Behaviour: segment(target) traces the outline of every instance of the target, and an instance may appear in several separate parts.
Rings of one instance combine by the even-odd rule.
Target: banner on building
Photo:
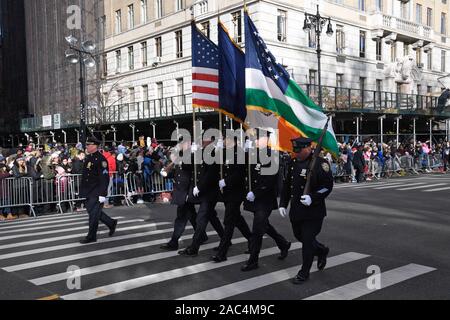
[[[42,119],[43,126],[44,128],[51,127],[52,127],[52,115],[45,115],[47,116],[43,116]]]

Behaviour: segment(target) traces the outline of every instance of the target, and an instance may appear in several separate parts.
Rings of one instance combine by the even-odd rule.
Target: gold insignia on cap
[[[326,172],[328,173],[330,171],[330,167],[328,163],[322,163],[322,169]]]

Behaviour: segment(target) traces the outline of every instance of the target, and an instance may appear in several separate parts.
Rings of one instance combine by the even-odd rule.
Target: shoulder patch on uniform
[[[325,163],[321,163],[323,164],[321,165],[323,170],[328,173],[330,171],[330,167],[328,163],[327,162],[323,162]]]
[[[108,168],[108,164],[107,161],[103,161],[102,164],[103,168]]]

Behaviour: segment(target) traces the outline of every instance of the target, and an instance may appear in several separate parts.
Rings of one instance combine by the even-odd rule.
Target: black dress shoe
[[[302,272],[299,272],[296,277],[292,280],[293,284],[295,284],[297,285],[305,283],[309,278],[309,274],[306,274]]]
[[[168,251],[174,251],[178,250],[178,246],[175,246],[168,243],[169,244],[167,244],[160,246],[160,250],[161,249]]]
[[[187,248],[178,252],[179,255],[193,257],[198,256],[198,251],[194,251],[194,250],[190,248]]]
[[[290,243],[292,242],[288,242],[285,248],[282,249],[279,257],[277,258],[280,260],[285,260],[288,255],[290,249],[292,244]]]
[[[259,263],[247,263],[241,267],[241,271],[246,272],[250,271],[255,270],[259,267],[258,264]]]
[[[111,237],[115,234],[118,222],[118,220],[114,220],[113,223],[112,227],[110,229],[109,236]]]
[[[218,247],[214,247],[213,250],[214,251],[219,251],[219,245]],[[231,241],[230,243],[229,241],[228,247],[231,247],[232,245]]]
[[[201,240],[200,241],[201,246],[202,245],[208,241],[209,239],[210,238],[206,237],[204,238]]]
[[[326,266],[327,262],[327,257],[329,253],[329,248],[325,247],[323,253],[318,256],[317,265],[318,270],[324,270]]]
[[[227,257],[218,255],[216,255],[211,258],[214,262],[219,263],[226,261],[227,261]]]
[[[97,241],[96,239],[92,239],[87,238],[80,240],[79,243],[82,244],[96,243]]]

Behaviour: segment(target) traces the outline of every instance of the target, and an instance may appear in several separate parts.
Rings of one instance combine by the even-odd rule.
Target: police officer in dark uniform
[[[220,191],[217,182],[220,176],[218,164],[208,164],[203,160],[197,173],[198,177],[194,182],[194,186],[190,193],[188,201],[200,205],[197,215],[197,226],[190,246],[183,250],[179,251],[179,254],[185,256],[197,256],[200,246],[204,242],[202,239],[207,227],[208,222],[210,222],[218,234],[221,239],[224,233],[223,227],[218,218],[215,209]],[[204,141],[204,147],[213,142],[210,141]]]
[[[245,197],[246,174],[245,155],[244,150],[237,145],[234,137],[227,137],[225,141],[226,150],[223,154],[223,164],[222,169],[224,178],[219,181],[219,187],[222,193],[222,198],[225,204],[224,231],[224,235],[221,239],[217,254],[211,258],[212,260],[219,263],[227,260],[227,253],[231,243],[235,227],[237,227],[245,238],[250,242],[251,234],[249,226],[241,214],[240,209]],[[239,159],[241,154],[243,159]]]
[[[304,195],[305,187],[313,156],[311,149],[312,140],[307,138],[300,138],[292,140],[295,157],[291,160],[281,193],[280,206],[280,215],[286,218],[288,205],[290,201],[291,206],[289,214],[293,230],[294,235],[302,244],[303,265],[297,276],[293,279],[293,284],[299,284],[308,280],[314,257],[318,256],[317,266],[319,270],[323,270],[326,265],[329,249],[315,239],[320,232],[326,213],[325,199],[331,192],[333,188],[333,178],[328,161],[320,157],[317,159],[315,167],[311,177],[310,194]]]
[[[160,173],[164,177],[172,178],[174,180],[171,204],[178,206],[177,207],[177,215],[174,224],[174,229],[171,240],[166,244],[160,247],[161,249],[169,251],[174,251],[178,250],[179,240],[185,230],[187,222],[190,221],[195,230],[197,225],[196,220],[197,215],[194,203],[188,201],[188,195],[193,183],[193,163],[183,163],[182,159],[184,155],[188,154],[191,158],[190,142],[186,141],[180,141],[178,148],[180,148],[179,153],[179,158],[174,151],[171,155],[171,165]],[[202,237],[202,242],[206,242],[208,239],[205,231]]]
[[[287,257],[291,244],[280,234],[275,229],[269,222],[269,218],[273,210],[278,209],[277,194],[278,169],[276,174],[269,175],[262,169],[271,167],[272,163],[265,163],[259,153],[271,156],[272,151],[268,146],[270,131],[259,129],[259,138],[255,141],[257,149],[250,149],[249,152],[257,153],[252,158],[257,161],[255,165],[250,162],[250,171],[249,178],[251,182],[251,187],[244,203],[244,209],[254,213],[254,217],[251,241],[250,242],[250,256],[248,261],[240,269],[245,272],[253,270],[258,268],[258,260],[264,234],[267,234],[274,239],[281,253],[278,259],[283,260]]]
[[[107,200],[106,197],[108,192],[109,178],[108,164],[106,159],[104,157],[98,150],[100,142],[96,137],[92,136],[86,141],[86,147],[88,155],[85,160],[82,175],[80,190],[80,197],[87,199],[85,204],[89,217],[89,232],[85,239],[80,241],[81,244],[85,244],[92,243],[97,241],[97,233],[99,221],[105,224],[110,229],[109,236],[113,236],[116,230],[117,224],[117,220],[112,219],[102,211],[104,204]]]

